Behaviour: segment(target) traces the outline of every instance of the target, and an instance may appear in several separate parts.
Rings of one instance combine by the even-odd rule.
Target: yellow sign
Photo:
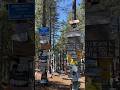
[[[70,63],[72,58],[70,54],[68,54],[67,57],[68,62]]]
[[[69,63],[74,65],[77,64],[77,60],[76,62],[73,58],[72,60],[72,57],[69,53],[67,56],[67,59]]]
[[[76,51],[78,59],[81,59],[82,55],[81,51]]]

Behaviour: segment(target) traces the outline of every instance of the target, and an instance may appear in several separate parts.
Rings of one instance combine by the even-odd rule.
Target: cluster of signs
[[[15,61],[19,63],[15,64],[18,66],[13,68],[12,67],[11,73],[12,71],[14,75],[12,76],[11,81],[11,85],[12,83],[14,84],[18,84],[16,85],[22,86],[30,84],[30,80],[32,85],[33,77],[33,76],[29,76],[33,74],[34,76],[33,72],[33,62],[34,58],[33,58],[35,54],[35,47],[34,49],[35,45],[33,39],[31,36],[35,37],[34,36],[34,27],[33,22],[34,24],[35,9],[35,5],[34,3],[30,3],[24,2],[26,3],[8,3],[8,10],[7,8],[8,12],[8,20],[12,21],[13,23],[14,21],[13,27],[12,25],[11,31],[13,32],[12,35],[11,40],[12,38],[13,44],[13,56],[17,57],[19,59]],[[30,58],[31,60],[28,59]]]
[[[32,34],[29,32],[34,32],[34,29],[33,30],[34,25],[29,23],[32,22],[30,21],[34,22],[34,13],[35,15],[34,11],[35,7],[34,3],[12,3],[8,4],[8,20],[10,20],[16,22],[13,26],[13,29],[12,27],[13,34],[11,38],[13,41],[13,53],[14,55],[29,56],[34,56],[35,52],[34,47],[34,43],[31,42],[33,42],[31,36],[34,36],[34,33]],[[24,20],[23,23],[21,20]],[[21,21],[21,22],[18,23],[18,21]],[[25,21],[27,22],[24,22]]]
[[[10,84],[16,86],[28,86],[29,82],[30,82],[30,78],[32,78],[34,74],[33,73],[33,63],[32,65],[33,58],[23,57],[17,57],[16,59],[18,60],[13,62],[13,63],[10,67],[10,74],[11,72],[10,77]]]
[[[97,60],[93,58],[86,58],[85,62],[85,66],[87,69],[85,71],[86,76],[93,77],[97,82],[96,77],[99,78],[100,78],[100,69],[99,69],[97,64]]]
[[[40,42],[40,50],[39,54],[40,64],[41,69],[43,68],[45,70],[47,66],[48,54],[48,50],[50,49],[49,36],[49,28],[47,27],[43,27],[39,28]],[[43,71],[44,70],[42,70],[42,71]]]
[[[101,80],[109,80],[111,77],[111,68],[110,70],[112,63],[112,59],[110,58],[101,58],[99,61],[99,63],[98,60],[95,58],[86,58],[85,62],[85,66],[87,69],[85,71],[86,76],[91,77],[92,77],[92,79],[96,82],[101,82]],[[98,66],[97,61],[99,64]]]
[[[79,53],[81,46],[79,43],[79,42],[76,41],[76,40],[76,36],[78,41],[81,41],[79,40],[78,39],[79,38],[80,40],[80,33],[78,28],[77,27],[75,28],[70,29],[72,30],[68,30],[68,31],[65,35],[68,39],[68,43],[66,44],[67,56],[67,61],[69,62],[70,66],[70,76],[72,79],[72,81],[78,81],[79,77],[80,78],[79,74],[78,70],[79,72],[78,67],[77,64],[78,66],[78,61],[80,58],[79,59],[80,55],[80,51]],[[79,20],[73,20],[69,22],[69,23],[73,25],[74,24],[80,23],[79,22]]]

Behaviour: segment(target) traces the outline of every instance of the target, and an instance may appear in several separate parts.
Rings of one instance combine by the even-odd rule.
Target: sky
[[[57,8],[59,9],[57,9],[59,14],[59,21],[64,21],[62,20],[67,21],[67,17],[69,12],[70,11],[72,10],[72,0],[60,0],[62,1],[58,3],[58,6],[61,6]],[[77,2],[77,7],[79,5],[82,0],[76,0]],[[66,10],[63,10],[64,9]]]

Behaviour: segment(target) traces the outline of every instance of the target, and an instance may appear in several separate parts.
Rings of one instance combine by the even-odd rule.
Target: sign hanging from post
[[[13,20],[21,20],[34,19],[35,13],[35,4],[33,3],[18,3],[16,4],[8,4],[8,19]]]

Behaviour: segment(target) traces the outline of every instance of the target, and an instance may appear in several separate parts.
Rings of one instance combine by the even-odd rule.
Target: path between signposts
[[[71,83],[71,80],[68,79],[68,75],[62,74],[61,75],[57,73],[53,73],[52,77],[53,78],[49,77],[51,75],[48,75],[49,79],[48,77],[49,81],[49,86],[45,87],[42,87],[38,85],[36,88],[36,90],[70,90],[71,86],[70,87]],[[81,77],[80,80],[80,90],[85,90],[85,77]],[[38,74],[38,78],[40,75],[41,74]]]

